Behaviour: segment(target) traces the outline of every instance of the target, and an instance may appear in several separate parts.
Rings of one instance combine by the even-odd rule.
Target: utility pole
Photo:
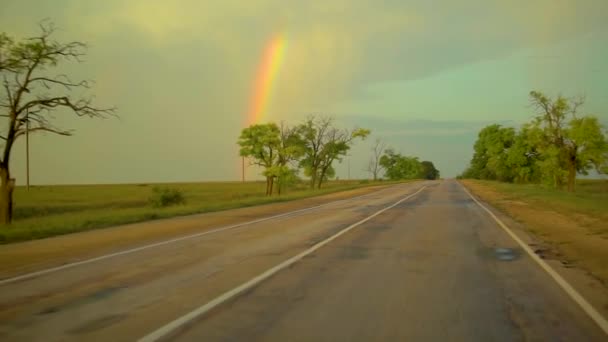
[[[29,128],[30,124],[29,119],[29,111],[30,110],[26,111],[26,187],[27,191],[29,191],[30,185],[30,181],[29,160]]]

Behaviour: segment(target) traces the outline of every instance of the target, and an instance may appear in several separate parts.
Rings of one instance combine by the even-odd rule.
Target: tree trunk
[[[317,171],[318,170],[314,169],[311,172],[311,189],[315,189],[316,185]]]
[[[323,168],[321,171],[321,172],[318,179],[318,189],[320,189],[323,181],[324,179],[328,168]]]
[[[270,177],[270,184],[269,195],[271,196],[273,192],[274,178],[275,177]]]
[[[269,191],[270,187],[270,177],[266,177],[266,190],[265,195],[268,196],[270,195]]]
[[[324,177],[325,177],[325,171],[322,171],[320,175],[319,174],[318,183],[317,189],[321,189],[322,182]]]
[[[12,220],[12,209],[13,205],[12,196],[14,185],[15,180],[10,178],[9,170],[4,167],[0,167],[0,182],[1,180],[0,189],[0,224],[10,224]]]
[[[570,192],[574,192],[575,188],[576,172],[576,161],[574,160],[570,160],[568,166],[568,172],[567,191]]]

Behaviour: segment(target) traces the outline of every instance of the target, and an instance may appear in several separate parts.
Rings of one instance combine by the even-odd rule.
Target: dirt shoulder
[[[0,279],[6,278],[25,273],[73,262],[139,246],[229,225],[240,223],[339,200],[367,194],[383,189],[389,186],[373,186],[323,195],[304,199],[236,209],[124,225],[49,238],[5,245],[0,245]]]
[[[581,213],[574,208],[567,209],[562,205],[552,202],[551,197],[537,196],[524,196],[516,191],[517,185],[513,185],[513,191],[492,182],[482,182],[471,180],[464,180],[460,182],[479,198],[496,208],[514,220],[521,233],[527,234],[532,248],[554,268],[581,292],[584,297],[606,316],[608,315],[608,237],[604,232],[608,232],[608,221],[600,214]]]

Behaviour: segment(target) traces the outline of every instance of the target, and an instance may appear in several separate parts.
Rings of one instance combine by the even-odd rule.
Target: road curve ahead
[[[0,341],[156,341],[481,341],[603,341],[607,337],[544,271],[466,194],[461,185],[453,180],[403,184],[365,196],[324,206],[316,209],[143,250],[6,284],[0,285]],[[253,287],[240,287],[257,279]]]

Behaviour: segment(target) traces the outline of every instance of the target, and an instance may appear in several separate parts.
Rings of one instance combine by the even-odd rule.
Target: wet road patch
[[[503,261],[512,261],[518,258],[519,257],[519,253],[513,249],[509,248],[495,248],[494,251],[495,256],[498,260]]]
[[[499,247],[482,247],[477,250],[477,255],[485,259],[495,260],[500,261],[506,262],[513,261],[519,259],[521,255],[521,251],[517,248]]]

